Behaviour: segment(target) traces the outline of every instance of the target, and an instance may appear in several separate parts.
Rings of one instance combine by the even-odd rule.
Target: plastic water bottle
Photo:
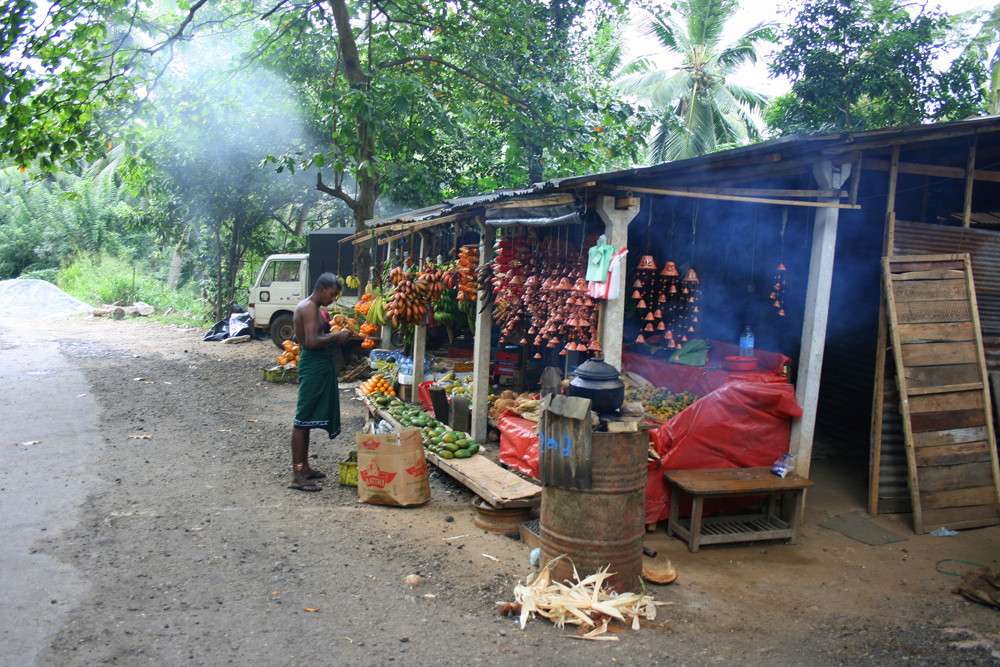
[[[739,344],[739,356],[750,357],[754,357],[754,336],[749,325],[746,325],[744,330],[740,337]]]

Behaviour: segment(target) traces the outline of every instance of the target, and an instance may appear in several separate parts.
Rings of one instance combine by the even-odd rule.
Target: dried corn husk
[[[514,589],[515,601],[514,606],[520,606],[520,628],[524,628],[531,615],[544,616],[562,629],[567,624],[589,627],[590,631],[578,637],[589,639],[616,640],[613,636],[603,637],[610,619],[615,619],[636,630],[640,628],[640,618],[655,620],[657,606],[667,604],[654,601],[651,596],[628,592],[616,595],[613,591],[605,589],[604,584],[610,576],[607,567],[581,580],[574,567],[575,584],[551,582],[551,568],[558,559],[549,562],[530,583],[518,584]]]
[[[512,401],[516,400],[518,396],[514,391],[510,390],[506,390],[501,393],[500,399],[508,399]]]

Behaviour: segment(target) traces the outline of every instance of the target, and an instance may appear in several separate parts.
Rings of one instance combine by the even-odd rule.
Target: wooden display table
[[[803,513],[805,489],[813,484],[811,480],[792,474],[782,478],[771,472],[769,467],[670,471],[663,474],[671,489],[670,514],[666,535],[675,535],[687,541],[691,552],[698,552],[699,545],[776,539],[788,539],[789,544],[796,544],[798,527]],[[767,502],[766,513],[702,518],[703,504],[706,498],[733,498],[765,495]],[[693,497],[690,519],[683,520],[679,518],[682,491]],[[783,499],[779,513],[779,499]]]

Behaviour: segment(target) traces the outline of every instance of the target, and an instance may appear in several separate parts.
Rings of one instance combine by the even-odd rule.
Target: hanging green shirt
[[[606,238],[602,234],[594,246],[590,248],[588,256],[588,265],[586,275],[586,281],[592,281],[602,282],[607,280],[611,259],[615,252],[615,247],[606,243]]]

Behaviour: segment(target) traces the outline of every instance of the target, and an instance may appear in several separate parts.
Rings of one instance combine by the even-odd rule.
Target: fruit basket
[[[274,382],[298,382],[296,367],[288,368],[284,368],[280,366],[269,367],[262,368],[262,376],[265,381]]]
[[[357,457],[356,451],[351,451],[347,460],[339,462],[339,481],[341,485],[348,486],[358,486]]]

